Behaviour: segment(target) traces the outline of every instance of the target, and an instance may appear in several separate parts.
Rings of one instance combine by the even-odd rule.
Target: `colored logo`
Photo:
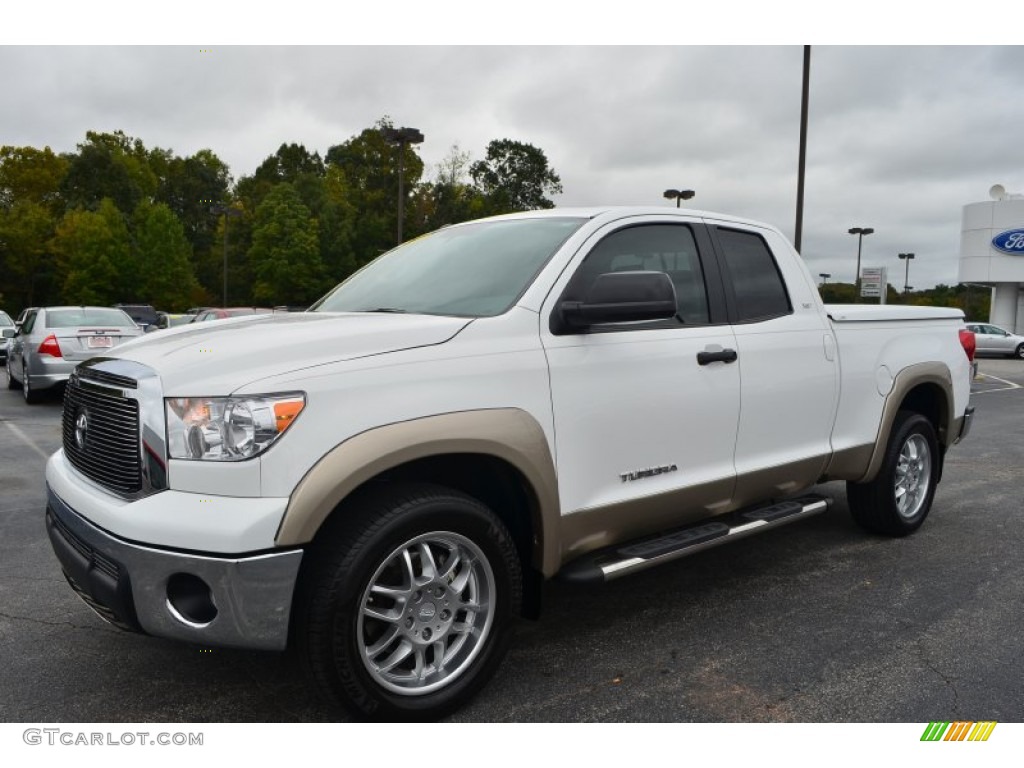
[[[992,239],[992,244],[996,249],[1008,254],[1024,254],[1024,229],[1006,230]]]
[[[930,722],[921,737],[920,741],[987,741],[998,722],[994,721],[973,722]]]

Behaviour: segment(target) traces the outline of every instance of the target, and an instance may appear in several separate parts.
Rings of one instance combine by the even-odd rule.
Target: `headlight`
[[[223,461],[237,461],[257,456],[268,448],[288,429],[305,405],[305,396],[299,392],[289,394],[211,398],[165,398],[165,405],[169,453],[170,458]]]

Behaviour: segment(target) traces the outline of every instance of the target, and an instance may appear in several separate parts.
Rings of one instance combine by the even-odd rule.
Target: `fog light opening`
[[[216,618],[218,612],[213,600],[210,588],[203,580],[192,574],[176,573],[169,578],[167,584],[167,607],[174,617],[187,625],[195,627],[206,627]]]

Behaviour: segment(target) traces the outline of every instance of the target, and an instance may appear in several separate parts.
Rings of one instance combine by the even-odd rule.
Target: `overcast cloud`
[[[417,127],[427,136],[420,150],[430,173],[454,143],[480,159],[489,140],[508,137],[542,147],[565,186],[558,206],[601,204],[670,204],[661,197],[666,188],[693,188],[697,194],[688,207],[731,213],[770,222],[792,238],[795,218],[802,47],[211,47],[5,47],[0,50],[2,128],[0,143],[73,151],[88,130],[121,131],[184,156],[209,147],[228,163],[235,178],[249,174],[283,142],[298,142],[321,154],[388,114],[396,124]],[[846,232],[851,226],[872,226],[877,233],[864,239],[864,265],[888,266],[893,284],[904,286],[899,252],[913,251],[910,284],[919,288],[956,281],[962,205],[983,200],[994,182],[1024,193],[1024,47],[817,47],[813,48],[803,253],[813,273],[830,272],[835,280],[853,280],[857,241]]]

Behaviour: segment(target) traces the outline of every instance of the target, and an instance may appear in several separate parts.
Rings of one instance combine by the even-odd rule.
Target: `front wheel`
[[[361,494],[336,514],[311,549],[298,599],[294,629],[303,661],[316,686],[332,700],[362,715],[378,719],[437,718],[461,705],[479,690],[494,673],[506,649],[510,626],[521,607],[521,568],[516,548],[505,526],[487,507],[467,495],[434,486],[418,485],[379,489]]]
[[[1017,347],[1014,353],[1014,356],[1019,359],[1024,359],[1024,343],[1020,343]]]
[[[7,386],[8,390],[16,390],[20,389],[20,385],[11,372],[11,368],[10,357],[8,357],[5,367],[7,376]]]
[[[937,485],[941,458],[935,431],[931,422],[921,414],[901,410],[895,419],[881,467],[874,480],[861,484],[847,483],[847,498],[852,515],[859,525],[870,532],[899,537],[909,535],[922,525],[929,512]]]

